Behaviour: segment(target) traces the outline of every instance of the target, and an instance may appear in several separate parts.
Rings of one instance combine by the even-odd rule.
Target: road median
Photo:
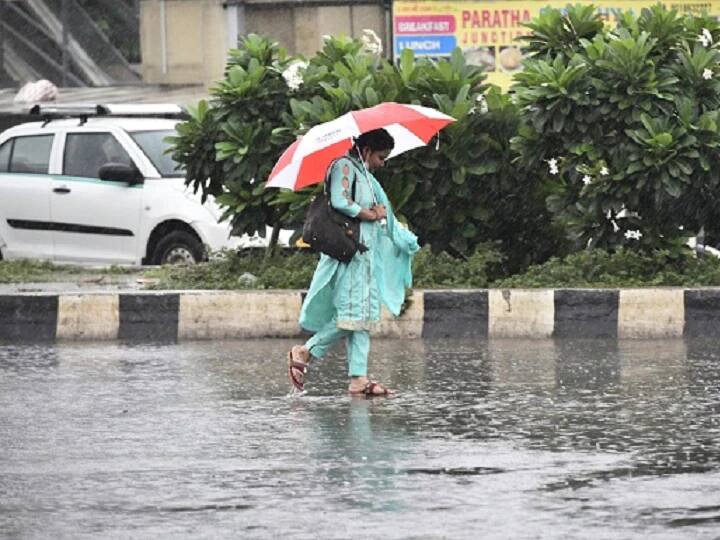
[[[635,289],[482,289],[414,290],[401,317],[395,318],[385,311],[377,335],[390,338],[544,338],[553,337],[642,339],[708,335],[720,328],[720,288],[639,288]],[[297,323],[304,294],[303,290],[185,291],[129,291],[46,292],[0,294],[0,340],[4,343],[115,340],[135,342],[171,342],[182,340],[293,337],[303,334]]]

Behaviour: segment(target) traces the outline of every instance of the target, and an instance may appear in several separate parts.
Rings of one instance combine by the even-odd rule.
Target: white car
[[[217,222],[222,212],[211,199],[202,205],[200,198],[185,186],[183,174],[166,151],[168,145],[163,138],[175,134],[176,119],[139,117],[142,111],[153,112],[146,107],[133,108],[97,106],[89,110],[72,107],[52,110],[35,108],[34,113],[47,116],[44,121],[27,123],[11,128],[0,134],[0,259],[36,258],[83,264],[141,264],[192,263],[205,259],[208,251],[237,248],[244,240],[230,236],[230,224]],[[244,245],[258,245],[258,239],[245,238]]]

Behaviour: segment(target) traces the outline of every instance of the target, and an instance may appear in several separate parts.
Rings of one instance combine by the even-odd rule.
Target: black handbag
[[[343,214],[332,207],[330,197],[330,188],[332,163],[328,168],[324,184],[323,191],[314,197],[309,205],[305,222],[303,227],[302,240],[315,251],[323,253],[341,262],[348,263],[358,250],[362,253],[368,249],[360,241],[360,220]],[[355,199],[356,183],[353,179],[352,192],[352,198]]]

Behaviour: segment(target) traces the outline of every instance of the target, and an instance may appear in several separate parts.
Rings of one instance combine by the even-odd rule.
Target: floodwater
[[[306,395],[289,393],[283,358],[291,342],[283,340],[180,343],[171,345],[75,344],[0,347],[0,538],[65,538],[403,538],[711,539],[720,537],[720,341],[491,340],[487,341],[374,341],[370,372],[399,391],[396,398],[359,399],[347,397],[344,361],[340,349],[312,367]]]

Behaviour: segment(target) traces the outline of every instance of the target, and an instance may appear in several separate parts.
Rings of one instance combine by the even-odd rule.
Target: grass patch
[[[467,259],[455,258],[445,253],[433,254],[425,247],[414,258],[413,273],[414,287],[423,289],[442,288],[601,288],[677,286],[689,287],[720,286],[720,260],[712,256],[697,257],[689,250],[676,254],[665,251],[657,251],[647,254],[621,249],[614,253],[598,250],[578,252],[563,258],[552,258],[543,264],[531,266],[525,273],[509,276],[501,276],[503,256],[490,245],[483,245]],[[311,252],[292,250],[269,256],[262,250],[247,250],[235,253],[222,253],[209,262],[188,266],[169,266],[148,268],[143,270],[131,267],[93,268],[61,265],[40,261],[0,261],[0,283],[78,282],[88,278],[128,274],[142,275],[148,289],[205,289],[226,290],[249,289],[308,289],[319,257]]]
[[[29,260],[1,260],[0,265],[0,283],[57,282],[67,280],[75,280],[82,276],[124,275],[138,272],[137,268],[113,266],[102,268],[95,268],[72,265],[57,265],[49,261]]]
[[[320,256],[306,251],[290,251],[267,257],[264,251],[249,250],[245,252],[222,254],[209,262],[191,266],[167,266],[147,270],[144,276],[150,280],[148,288],[157,289],[219,289],[223,290],[246,289],[307,289]],[[414,259],[414,286],[418,288],[475,288],[488,286],[490,273],[498,266],[502,259],[500,253],[487,246],[483,246],[467,259],[457,259],[443,253],[435,255],[427,248],[423,248]]]
[[[269,256],[264,250],[248,250],[235,253],[223,253],[211,261],[191,266],[164,266],[147,270],[144,275],[150,282],[147,287],[151,289],[212,289],[225,290],[248,289],[302,289],[308,287],[320,256],[307,252],[284,252]]]

